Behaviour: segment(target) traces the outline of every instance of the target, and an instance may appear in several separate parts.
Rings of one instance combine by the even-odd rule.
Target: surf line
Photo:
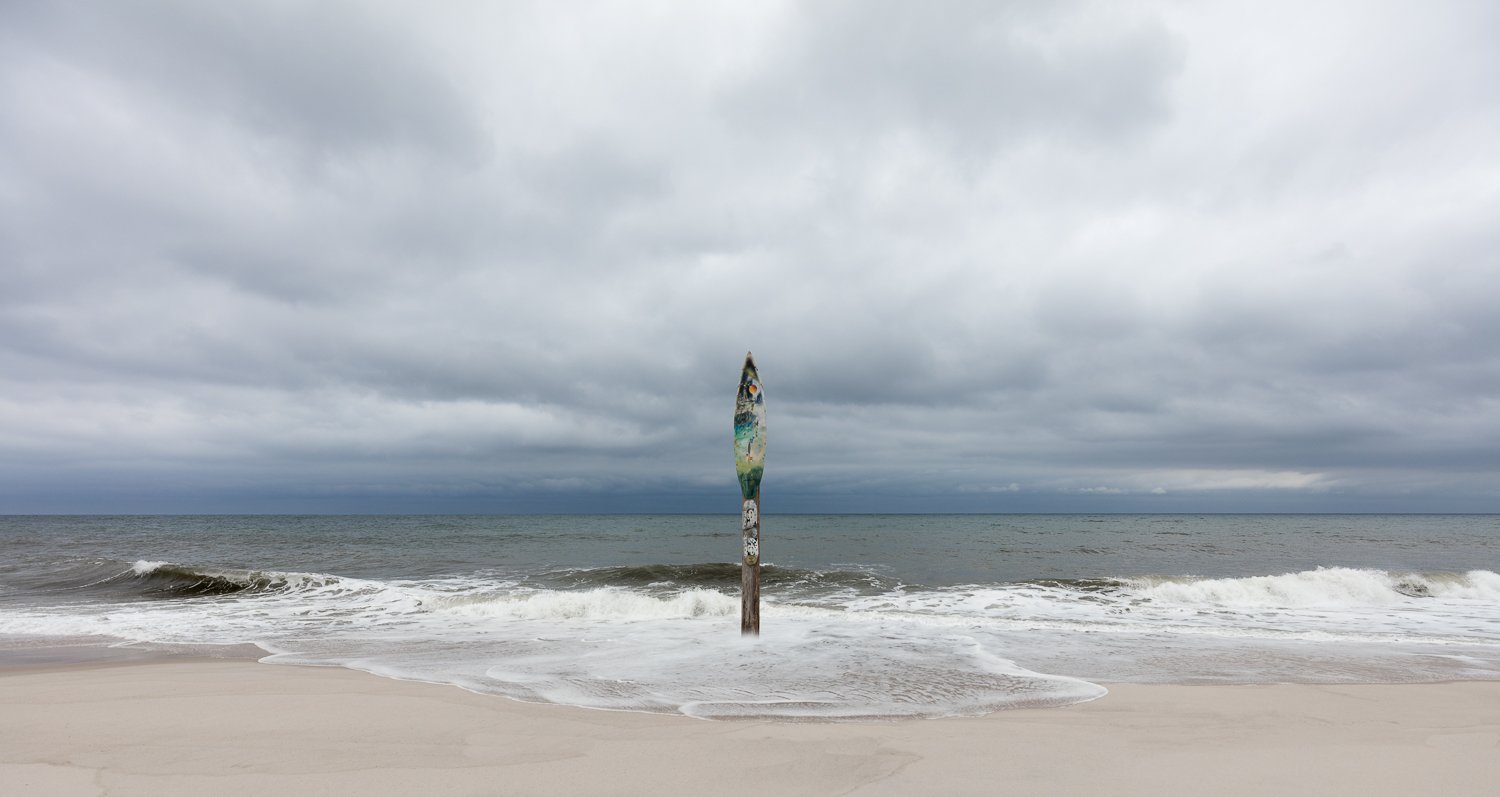
[[[760,628],[759,594],[760,590],[760,522],[761,490],[766,442],[765,405],[763,388],[752,354],[747,352],[739,384],[734,417],[734,445],[737,475],[742,491],[742,511],[741,634],[758,636]]]

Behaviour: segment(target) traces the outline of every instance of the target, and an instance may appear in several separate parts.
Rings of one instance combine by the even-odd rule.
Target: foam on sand
[[[1014,711],[1000,716],[920,722],[808,723],[735,722],[710,727],[686,718],[597,712],[520,703],[329,668],[268,667],[238,662],[152,664],[83,671],[37,672],[0,678],[0,783],[25,794],[120,793],[216,793],[355,793],[372,797],[429,793],[693,794],[709,789],[722,795],[1099,794],[1133,797],[1204,793],[1234,797],[1310,793],[1375,797],[1490,794],[1500,774],[1499,683],[1316,687],[1289,685],[1251,687],[1119,686],[1106,698],[1066,710]],[[120,711],[122,698],[138,710]]]

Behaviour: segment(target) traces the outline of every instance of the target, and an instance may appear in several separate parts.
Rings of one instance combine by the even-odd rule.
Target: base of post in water
[[[760,575],[760,549],[759,495],[754,498],[745,500],[743,504],[742,523],[743,552],[741,585],[742,595],[741,630],[743,635],[758,635],[760,628],[759,597]]]

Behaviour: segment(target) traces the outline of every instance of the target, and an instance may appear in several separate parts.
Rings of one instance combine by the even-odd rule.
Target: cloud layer
[[[740,357],[753,348],[766,380],[770,418],[767,505],[806,511],[1248,510],[1500,511],[1500,312],[1500,53],[1485,39],[1500,17],[1483,3],[1272,4],[938,3],[448,5],[419,15],[401,4],[210,3],[50,4],[0,13],[0,511],[691,511],[734,505],[729,426]]]

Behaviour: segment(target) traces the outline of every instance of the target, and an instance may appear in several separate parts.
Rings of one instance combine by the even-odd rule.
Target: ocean
[[[775,515],[763,517],[762,636],[739,635],[739,515],[413,516],[0,516],[0,654],[44,648],[186,650],[255,645],[268,663],[338,666],[531,701],[714,718],[858,719],[974,715],[1012,707],[1062,705],[1101,697],[1108,682],[1207,683],[1389,683],[1500,678],[1500,515]]]

